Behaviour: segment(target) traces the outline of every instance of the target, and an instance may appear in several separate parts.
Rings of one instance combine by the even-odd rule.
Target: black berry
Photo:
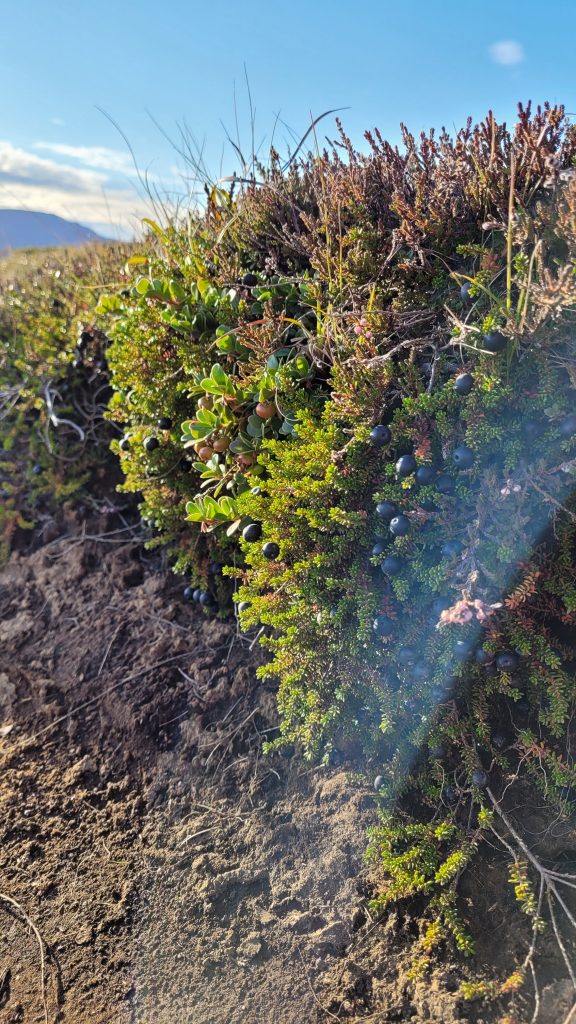
[[[244,540],[251,543],[259,540],[262,534],[262,526],[258,523],[251,523],[244,528],[242,532],[242,536]]]
[[[400,557],[393,555],[388,555],[383,561],[381,565],[382,572],[389,576],[397,575],[402,569],[403,565],[403,561]]]
[[[148,436],[144,441],[144,447],[147,452],[151,452],[159,448],[160,443],[157,438],[153,436]]]
[[[456,540],[449,540],[442,545],[441,552],[444,557],[449,558],[454,558],[463,552],[463,547],[462,543]]]
[[[470,653],[471,648],[469,642],[462,640],[457,640],[454,644],[452,649],[454,656],[460,660],[466,659]]]
[[[186,586],[183,591],[182,595],[185,601],[194,601],[194,588],[190,586]]]
[[[480,346],[490,353],[498,353],[504,350],[508,340],[498,331],[493,331],[485,335]]]
[[[39,464],[35,464],[32,468],[32,473],[35,475],[40,475],[42,472],[42,466]]]
[[[454,493],[455,489],[455,479],[447,474],[440,474],[436,481],[436,488],[441,494],[450,495]]]
[[[372,557],[378,556],[384,552],[386,546],[384,542],[377,542],[373,547],[371,553]]]
[[[195,602],[199,602],[202,594],[203,593],[201,589],[200,588],[196,588],[193,592],[193,599]]]
[[[382,787],[384,783],[384,777],[380,775],[378,775],[375,779],[373,785],[375,791],[378,792]]]
[[[436,745],[429,749],[429,755],[432,760],[442,760],[445,756],[446,752],[444,748],[440,745]]]
[[[476,662],[480,665],[485,666],[493,662],[495,657],[494,653],[485,649],[481,647],[476,650],[475,654],[475,658]]]
[[[126,452],[130,450],[130,442],[128,437],[124,437],[119,441],[119,446],[120,450]]]
[[[523,436],[526,441],[531,442],[538,440],[547,429],[547,425],[541,421],[531,419],[533,420],[526,420],[522,425],[521,431]]]
[[[520,660],[519,655],[512,651],[501,651],[496,656],[496,666],[499,671],[507,673],[512,673],[520,666]]]
[[[369,435],[371,443],[376,447],[383,447],[389,444],[392,437],[391,432],[387,426],[383,425],[378,425],[373,428]]]
[[[436,475],[435,470],[430,466],[421,466],[416,471],[415,477],[416,481],[419,485],[424,486],[431,484],[434,480]]]
[[[413,666],[412,675],[415,680],[424,681],[430,677],[431,672],[431,668],[428,662],[424,661],[419,661]]]
[[[415,648],[411,646],[406,646],[399,649],[397,653],[397,658],[400,663],[404,665],[409,665],[414,663],[417,656],[417,652]]]
[[[255,287],[258,283],[258,277],[253,273],[249,272],[244,274],[242,278],[242,284],[247,287]]]
[[[262,550],[262,554],[268,559],[273,560],[277,558],[280,552],[280,549],[278,544],[274,542],[268,542],[263,545]]]
[[[79,336],[77,344],[78,351],[84,351],[90,343],[92,339],[92,335],[86,331],[82,331]]]
[[[391,520],[396,514],[398,510],[396,505],[389,501],[381,501],[376,506],[376,514],[384,520]]]
[[[485,770],[480,768],[474,771],[471,778],[472,784],[478,788],[483,789],[487,788],[489,781],[489,777]]]
[[[495,750],[500,751],[504,750],[509,744],[509,738],[503,733],[494,732],[491,737],[490,740],[492,746]]]
[[[404,455],[399,458],[396,464],[396,472],[401,477],[406,477],[414,473],[417,468],[417,464],[415,458],[411,455]]]
[[[471,374],[467,373],[464,373],[457,376],[454,382],[454,388],[457,394],[461,396],[467,396],[473,388],[474,380]]]
[[[238,603],[237,608],[240,613],[247,611],[250,607],[250,603],[246,601],[243,601]]]
[[[576,414],[571,414],[560,422],[558,425],[558,430],[563,437],[569,438],[576,434]]]
[[[160,417],[157,422],[159,429],[164,430],[170,430],[172,427],[172,420],[168,417]]]
[[[472,287],[472,282],[467,281],[461,286],[460,291],[460,295],[463,301],[473,301],[473,297],[469,294]]]
[[[475,457],[473,450],[465,445],[461,445],[454,450],[452,454],[452,460],[457,469],[462,470],[468,470],[474,465]]]
[[[401,537],[406,535],[409,531],[411,527],[411,523],[408,517],[402,514],[400,514],[391,519],[389,526],[390,532],[396,537]]]
[[[391,618],[384,614],[380,614],[374,619],[373,626],[374,632],[381,636],[388,637],[394,632],[395,624]]]

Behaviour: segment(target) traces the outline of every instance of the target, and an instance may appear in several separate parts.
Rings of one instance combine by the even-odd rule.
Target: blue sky
[[[386,0],[260,2],[176,0],[97,0],[1,0],[0,77],[0,206],[44,210],[87,223],[108,234],[128,234],[147,211],[124,142],[102,110],[118,123],[132,144],[140,167],[148,171],[157,189],[183,194],[187,187],[185,166],[151,118],[176,140],[184,124],[204,148],[207,165],[214,176],[239,169],[221,122],[235,138],[235,93],[242,146],[250,148],[250,122],[245,75],[246,69],[256,112],[256,140],[265,155],[276,122],[275,144],[284,152],[290,143],[290,131],[302,135],[311,118],[332,107],[348,107],[340,115],[353,141],[362,146],[362,130],[375,126],[396,142],[401,119],[415,132],[433,126],[460,127],[468,114],[478,119],[491,107],[499,117],[514,121],[517,100],[564,102],[569,111],[576,111],[573,41],[576,36],[576,4],[554,0],[547,6],[527,0],[523,4],[487,1],[478,6],[435,0],[390,3]],[[333,134],[334,118],[325,120],[320,136]]]

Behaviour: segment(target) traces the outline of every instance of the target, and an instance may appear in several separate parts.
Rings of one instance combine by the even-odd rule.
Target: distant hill
[[[89,243],[103,242],[107,240],[80,224],[68,221],[55,215],[33,211],[0,209],[0,252],[12,249],[65,246],[74,246]]]

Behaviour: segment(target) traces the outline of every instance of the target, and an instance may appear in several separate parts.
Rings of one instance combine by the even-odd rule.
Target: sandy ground
[[[106,517],[92,526],[87,540],[71,515],[62,535],[30,555],[15,554],[0,576],[0,1024],[304,1024],[331,1021],[497,1021],[499,1012],[461,1001],[456,989],[471,970],[447,950],[430,977],[417,982],[408,980],[409,946],[419,928],[415,909],[374,923],[367,908],[370,886],[362,857],[376,808],[368,786],[354,780],[350,763],[333,770],[304,763],[294,751],[264,757],[261,741],[276,728],[274,694],[255,679],[256,656],[232,624],[207,618],[181,602],[179,584],[135,542],[110,531],[119,525]],[[496,855],[477,864],[467,885],[483,887],[485,919],[475,921],[480,940],[477,965],[499,972],[499,956],[522,955],[524,935],[508,927],[511,905],[504,857]],[[557,982],[543,994],[555,1022],[568,1010],[572,993]]]

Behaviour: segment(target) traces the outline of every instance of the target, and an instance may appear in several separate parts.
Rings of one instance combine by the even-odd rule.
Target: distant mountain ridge
[[[74,246],[89,243],[106,242],[107,240],[88,228],[78,223],[72,222],[58,216],[41,212],[7,209],[0,209],[0,252],[13,249],[65,246]]]

